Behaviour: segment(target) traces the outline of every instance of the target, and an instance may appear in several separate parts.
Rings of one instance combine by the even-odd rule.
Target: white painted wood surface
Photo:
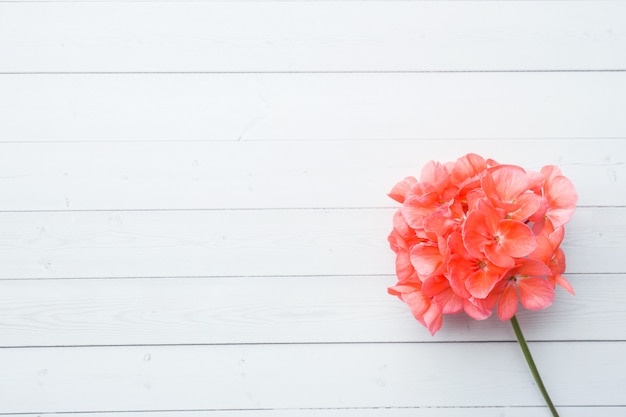
[[[179,72],[212,71],[216,72],[299,71],[368,71],[577,70],[622,69],[626,63],[624,54],[611,53],[612,48],[625,47],[626,35],[623,20],[626,4],[619,1],[569,2],[558,1],[538,2],[361,1],[187,2],[96,2],[70,1],[45,4],[1,4],[0,11],[1,54],[10,53],[11,59],[3,60],[0,70],[8,72],[107,72],[148,71]]]
[[[172,141],[319,140],[459,139],[586,138],[622,138],[626,133],[626,122],[620,112],[606,110],[626,107],[626,76],[623,72],[427,73],[367,73],[171,74],[4,74],[1,83],[0,109],[5,116],[1,134],[8,141]],[[617,54],[626,49],[625,44],[618,47]]]
[[[563,244],[576,297],[560,291],[549,310],[518,315],[546,383],[563,417],[622,416],[626,413],[626,257],[626,31],[626,1],[337,1],[232,1],[49,1],[0,1],[0,277],[0,414],[6,416],[201,417],[456,416],[460,417],[549,416],[508,325],[494,318],[479,323],[462,316],[446,317],[443,329],[433,338],[385,288],[394,283],[393,256],[386,243],[395,203],[384,195],[403,176],[416,175],[428,159],[448,161],[470,151],[532,169],[556,163],[575,184],[581,198]]]

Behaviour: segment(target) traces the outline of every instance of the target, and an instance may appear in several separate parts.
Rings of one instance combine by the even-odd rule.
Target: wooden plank
[[[507,163],[514,163],[536,171],[546,164],[557,164],[576,185],[581,206],[626,206],[626,139],[509,140],[503,143],[497,140],[438,140],[337,141],[185,142],[0,143],[0,194],[6,197],[0,201],[0,210],[89,210],[279,208],[332,208],[393,207],[397,204],[386,196],[393,185],[407,175],[419,176],[422,166],[429,160],[451,161],[470,151]]]
[[[17,413],[179,410],[217,410],[408,407],[447,407],[542,406],[543,402],[517,344],[504,343],[424,344],[232,345],[159,347],[3,349],[0,356],[0,366],[5,376],[0,381],[0,399],[5,413]],[[534,357],[556,406],[623,406],[623,387],[626,380],[626,362],[622,360],[626,342],[590,342],[568,343],[531,343]]]
[[[360,275],[393,274],[394,256],[387,244],[394,209],[324,210],[241,210],[114,212],[10,212],[0,213],[0,262],[3,266],[0,272],[0,279],[59,278],[217,276]],[[578,209],[568,228],[563,247],[568,257],[568,273],[623,273],[626,269],[626,260],[622,255],[626,233],[626,207],[609,208],[592,207]]]
[[[153,345],[242,343],[420,342],[515,341],[510,324],[493,317],[485,321],[475,321],[463,315],[447,316],[442,330],[434,337],[414,320],[405,304],[386,294],[386,287],[395,284],[394,277],[272,277],[195,279],[179,278],[166,279],[9,281],[0,281],[0,347],[34,346]],[[626,275],[569,276],[578,296],[573,297],[559,289],[554,303],[549,309],[539,312],[519,311],[518,316],[528,341],[587,340],[626,340],[626,308],[623,302],[626,296]]]
[[[621,111],[626,105],[626,72],[553,73],[307,74],[124,74],[0,75],[0,111],[3,117],[0,127],[0,137],[3,142],[40,141],[273,140],[406,139],[431,139],[454,138],[464,139],[567,138],[626,138],[626,120]]]
[[[352,408],[314,409],[310,410],[294,409],[282,410],[278,409],[262,410],[217,410],[173,411],[141,411],[140,416],[145,417],[232,417],[235,413],[239,417],[336,417],[340,416],[351,417],[499,417],[505,416],[510,417],[523,417],[545,415],[549,412],[545,406],[520,407],[505,406],[497,407],[459,408],[454,407],[392,408]],[[586,417],[600,413],[605,417],[623,417],[626,407],[589,407],[579,406],[573,407],[562,407],[558,410],[563,416],[572,417]],[[3,414],[3,417],[44,417],[46,413],[21,413],[19,414]],[[98,416],[105,417],[127,417],[129,412],[98,412]],[[71,417],[92,417],[93,413],[72,413]],[[54,413],[54,415],[63,415],[63,413]]]
[[[390,2],[376,1],[354,2],[269,2],[60,2],[50,3],[0,2],[0,72],[63,71],[171,72],[176,71],[443,71],[490,70],[575,70],[626,69],[626,38],[623,27],[626,4],[610,1],[496,2],[469,1],[465,2]]]

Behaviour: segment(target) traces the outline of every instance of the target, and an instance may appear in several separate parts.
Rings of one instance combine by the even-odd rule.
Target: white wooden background
[[[396,181],[418,172],[429,159],[448,161],[470,152],[533,169],[557,163],[578,188],[580,204],[563,242],[575,298],[561,290],[548,311],[518,314],[549,390],[563,417],[626,416],[626,1],[250,1],[0,1],[0,416],[200,417],[549,416],[508,325],[494,318],[479,323],[461,316],[446,317],[443,329],[432,338],[401,302],[385,293],[394,282],[394,257],[386,242],[396,204],[385,195]]]

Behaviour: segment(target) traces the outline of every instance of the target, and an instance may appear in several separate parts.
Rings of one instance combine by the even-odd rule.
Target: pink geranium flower
[[[518,296],[524,308],[531,310],[539,310],[548,307],[552,302],[554,298],[554,288],[545,278],[551,274],[551,272],[547,265],[536,260],[528,259],[522,259],[516,266],[506,272],[505,278],[491,296],[499,296],[498,307],[498,315],[501,320],[510,320],[516,313],[518,306]]]
[[[389,294],[394,295],[398,297],[407,304],[414,317],[428,329],[433,336],[441,327],[443,320],[440,307],[432,298],[423,294],[421,290],[421,283],[417,282],[412,282],[414,283],[394,286],[388,289]]]
[[[554,228],[556,229],[569,222],[575,210],[578,197],[577,196],[574,186],[571,181],[561,174],[560,168],[553,166],[547,166],[542,168],[541,172],[545,177],[545,182],[543,186],[543,196],[547,201],[547,207],[545,215],[552,223]]]
[[[493,263],[483,255],[475,256],[470,253],[464,245],[460,233],[455,233],[450,236],[448,242],[449,242],[451,255],[448,264],[448,279],[451,286],[460,297],[468,298],[485,299],[501,279],[508,268],[502,267]]]
[[[564,237],[564,226],[571,218],[576,207],[577,197],[573,184],[554,166],[545,166],[539,172],[529,171],[514,165],[503,165],[475,154],[467,154],[454,162],[442,163],[430,161],[424,167],[419,178],[407,177],[392,188],[389,196],[402,205],[393,216],[393,229],[388,238],[391,248],[396,254],[397,284],[387,291],[406,303],[415,318],[434,335],[442,327],[444,315],[464,312],[473,319],[482,320],[490,316],[495,308],[500,320],[510,320],[538,384],[555,417],[556,412],[538,375],[515,315],[520,305],[527,310],[545,309],[553,303],[557,284],[574,295],[574,290],[565,277],[565,255],[560,246]]]
[[[487,172],[481,178],[481,184],[486,196],[493,205],[504,210],[509,215],[506,217],[518,220],[525,220],[537,211],[541,204],[541,197],[531,191],[544,179],[543,175],[526,171],[520,167],[512,165],[498,165]]]
[[[473,318],[482,319],[488,317],[497,304],[500,319],[510,318],[517,311],[518,299],[524,308],[532,310],[546,307],[552,303],[555,285],[559,285],[573,294],[574,290],[565,277],[565,254],[560,247],[564,234],[563,226],[572,216],[578,198],[573,185],[556,166],[547,166],[536,172],[514,165],[501,164],[474,154],[467,154],[453,162],[443,163],[430,161],[422,169],[419,179],[408,176],[393,187],[389,196],[401,204],[393,219],[393,230],[389,236],[389,242],[396,255],[396,272],[399,282],[390,292],[410,304],[411,311],[431,332],[439,329],[443,315],[464,311]]]
[[[535,251],[528,256],[531,258],[536,259],[544,263],[549,267],[550,271],[548,278],[553,287],[558,284],[574,296],[574,289],[563,275],[565,271],[566,267],[565,255],[560,245],[564,237],[564,227],[562,226],[555,229],[551,221],[549,219],[544,222],[543,227],[537,236],[537,247]]]
[[[486,200],[480,200],[475,209],[468,216],[463,227],[463,242],[467,250],[476,258],[484,256],[496,265],[503,267],[512,267],[515,263],[515,259],[530,254],[536,247],[536,239],[531,229],[524,223],[506,218],[504,210],[495,208]]]

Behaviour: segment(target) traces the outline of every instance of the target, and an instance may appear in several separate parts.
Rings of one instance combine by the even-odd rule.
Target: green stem
[[[532,357],[530,350],[515,316],[513,316],[510,320],[518,341],[531,372],[546,403],[552,413],[553,417],[559,417],[556,409],[553,404],[543,383],[540,375]]]

